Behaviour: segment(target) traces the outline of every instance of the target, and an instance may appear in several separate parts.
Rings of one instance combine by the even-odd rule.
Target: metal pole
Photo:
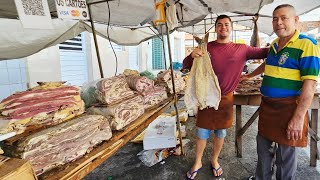
[[[195,46],[194,41],[194,37],[193,37],[192,36],[193,45],[193,49]],[[194,36],[194,25],[193,24],[192,29],[193,33],[191,34]]]
[[[168,49],[170,64],[171,76],[173,89],[174,101],[174,105],[176,113],[176,120],[178,124],[179,137],[181,149],[181,153],[184,154],[183,145],[182,141],[181,126],[179,116],[179,114],[177,106],[177,102],[178,100],[177,95],[175,90],[174,75],[173,73],[172,58],[171,54],[170,39],[168,26],[166,21],[165,26],[166,26],[167,38]]]
[[[164,41],[165,43],[164,39],[163,32],[162,28],[163,30],[163,26],[161,23],[160,27],[162,40],[162,44],[164,57],[164,61],[165,69],[167,69],[166,56],[165,50],[165,46]]]
[[[91,5],[88,5],[88,11],[90,19],[92,31],[93,33],[94,42],[96,50],[96,51],[98,62],[100,73],[101,78],[105,78],[104,77],[101,61],[100,56],[99,49],[97,41],[96,33],[93,20],[91,14]]]
[[[206,19],[204,19],[204,33],[206,33]]]
[[[233,34],[234,30],[233,21],[231,25],[232,25],[232,41],[234,41],[234,32]]]

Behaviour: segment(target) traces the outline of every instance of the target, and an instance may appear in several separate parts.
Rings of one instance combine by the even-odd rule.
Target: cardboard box
[[[157,149],[176,147],[176,124],[175,117],[159,117],[153,121],[148,127],[144,136],[143,140],[143,144],[144,150]]]
[[[0,180],[37,180],[37,178],[33,170],[31,165],[28,161],[20,159],[14,158],[10,158],[3,156],[0,155]]]

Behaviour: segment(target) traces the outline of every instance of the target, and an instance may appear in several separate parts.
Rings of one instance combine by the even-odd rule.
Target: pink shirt
[[[217,43],[216,41],[208,42],[207,48],[211,61],[213,69],[218,78],[219,83],[221,90],[222,95],[225,95],[229,93],[234,91],[237,86],[242,71],[246,60],[253,59],[261,59],[266,58],[269,48],[259,48],[253,47],[243,44],[237,44],[232,42],[226,43]],[[183,61],[183,69],[191,69],[192,64],[193,60],[190,53],[190,55],[186,57]]]

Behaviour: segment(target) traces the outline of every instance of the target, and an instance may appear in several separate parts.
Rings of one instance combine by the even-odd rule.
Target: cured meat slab
[[[22,158],[30,161],[37,175],[41,174],[59,165],[62,165],[75,160],[81,157],[92,150],[94,146],[102,142],[111,138],[112,134],[108,121],[105,117],[97,115],[83,115],[69,121],[33,134],[23,138],[10,146],[8,145],[3,148],[5,152],[12,156]]]
[[[157,87],[154,90],[143,93],[144,103],[144,108],[147,109],[156,105],[160,103],[164,100],[168,98],[167,92],[166,92],[165,88]]]
[[[154,89],[154,81],[149,79],[149,78],[143,76],[129,75],[131,76],[126,76],[126,81],[131,89],[136,91],[141,92],[149,91]]]
[[[142,115],[144,112],[144,101],[141,95],[136,96],[136,97],[125,100],[117,104],[115,104],[105,107],[92,107],[87,110],[88,114],[93,114],[102,115],[108,118],[110,121],[111,128],[114,130],[120,130],[124,128],[124,127],[132,122]]]
[[[133,96],[134,92],[130,89],[127,83],[124,75],[118,75],[120,76],[116,76],[109,78],[103,79],[97,83],[96,98],[100,103],[105,104],[111,104],[119,102],[124,99],[126,99]]]
[[[26,91],[16,93],[8,97],[1,101],[0,106],[0,112],[2,116],[0,119],[0,134],[7,133],[7,132],[16,131],[18,134],[24,132],[27,127],[34,125],[38,125],[42,126],[49,125],[55,125],[72,118],[83,113],[84,111],[84,103],[80,97],[80,88],[73,86],[65,86],[60,83],[45,83],[39,86],[38,86]]]

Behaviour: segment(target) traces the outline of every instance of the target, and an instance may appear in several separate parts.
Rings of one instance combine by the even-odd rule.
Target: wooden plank
[[[236,105],[247,105],[249,101],[248,96],[236,95],[234,95],[234,100],[233,104]]]
[[[261,102],[261,97],[263,96],[259,95],[253,95],[249,97],[249,100],[248,105],[256,106],[260,106]]]
[[[109,140],[100,145],[88,154],[72,163],[67,164],[58,168],[56,168],[44,174],[39,177],[41,179],[80,179],[84,177],[97,167],[112,155],[134,137],[144,129],[155,119],[167,109],[171,105],[175,102],[170,98],[171,101],[167,103],[156,109],[147,112],[132,124],[126,128],[123,132],[115,133],[115,135]]]
[[[246,131],[252,124],[258,116],[259,114],[259,112],[260,106],[254,113],[243,127],[244,128],[242,128],[238,131],[237,136],[242,136]]]
[[[242,119],[241,114],[242,116],[241,109],[241,105],[236,105],[236,125],[235,134],[237,135],[242,126]],[[240,136],[236,136],[235,140],[235,144],[237,157],[243,158],[242,157],[242,137]]]
[[[234,105],[244,105],[259,106],[261,102],[261,99],[262,95],[260,94],[252,94],[248,95],[238,94],[234,94]],[[313,99],[311,104],[310,109],[319,109],[320,107],[319,100],[319,96],[315,94],[314,98]]]
[[[312,138],[310,138],[310,166],[315,167],[316,167],[317,163],[317,141],[316,141]],[[310,126],[315,133],[317,134],[318,128],[318,109],[312,109],[311,112],[311,126]]]

